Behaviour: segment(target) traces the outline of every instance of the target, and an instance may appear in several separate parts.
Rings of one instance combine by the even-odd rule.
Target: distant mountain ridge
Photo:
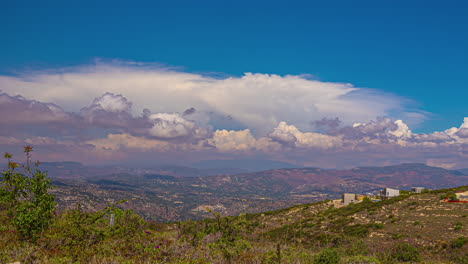
[[[284,179],[291,184],[306,184],[311,183],[311,180],[320,182],[325,181],[344,179],[352,179],[364,181],[378,182],[405,186],[408,184],[450,185],[452,180],[456,182],[455,176],[468,176],[468,169],[449,170],[442,168],[429,166],[422,163],[407,163],[395,165],[379,167],[375,166],[365,167],[358,167],[350,169],[334,169],[332,170],[313,167],[300,167],[287,163],[280,163],[273,161],[264,161],[259,167],[267,167],[272,162],[272,166],[277,168],[256,171],[252,166],[251,170],[241,169],[234,167],[228,167],[238,162],[244,162],[244,160],[234,161],[218,160],[214,164],[208,165],[209,161],[205,161],[198,163],[197,168],[174,165],[164,165],[151,168],[136,168],[117,166],[87,166],[80,163],[72,161],[52,162],[44,162],[40,164],[40,169],[48,172],[49,176],[56,178],[92,177],[108,175],[118,173],[124,173],[140,175],[147,174],[156,174],[167,175],[177,177],[195,177],[225,175],[238,175],[242,176],[251,175],[262,175],[269,174]],[[443,175],[447,176],[452,175],[452,177],[444,178]],[[392,180],[385,178],[386,177],[392,177]],[[293,167],[286,167],[289,165]]]
[[[201,169],[209,169],[232,168],[239,168],[245,171],[255,172],[273,169],[290,168],[297,168],[301,167],[291,163],[272,160],[258,159],[234,159],[232,160],[206,160],[193,163],[190,166]]]
[[[247,171],[235,168],[213,168],[201,169],[183,166],[169,165],[165,165],[147,168],[137,168],[118,166],[87,166],[78,162],[68,161],[61,162],[44,162],[40,164],[40,170],[47,171],[49,176],[55,178],[95,177],[119,173],[125,173],[138,175],[149,174],[159,174],[168,175],[176,177],[196,177],[218,175],[223,175],[243,173]]]
[[[468,176],[458,171],[452,171],[437,167],[433,167],[417,163],[410,163],[405,164],[382,167],[363,167],[345,170],[325,170],[317,168],[301,168],[279,169],[251,173],[239,174],[230,176],[231,180],[231,185],[250,186],[260,186],[263,179],[264,180],[268,179],[272,186],[261,186],[263,188],[290,189],[290,192],[299,193],[306,193],[312,190],[319,190],[331,193],[350,192],[361,192],[386,187],[406,189],[416,186],[420,186],[428,188],[446,188],[468,184]],[[208,181],[214,181],[217,176],[205,178]]]

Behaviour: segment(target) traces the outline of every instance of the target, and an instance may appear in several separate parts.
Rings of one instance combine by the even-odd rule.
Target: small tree
[[[340,261],[340,257],[336,249],[326,248],[328,249],[325,249],[320,253],[314,256],[313,261],[314,264],[338,264]]]
[[[54,209],[56,204],[52,195],[47,192],[52,188],[50,180],[45,173],[38,169],[39,162],[36,162],[33,167],[31,163],[31,153],[33,150],[31,146],[27,146],[23,148],[26,155],[26,162],[22,167],[24,171],[20,172],[16,169],[20,167],[18,163],[12,162],[12,155],[6,152],[4,156],[8,162],[8,167],[2,174],[2,178],[0,178],[0,202],[2,206],[7,208],[9,215],[13,217],[12,222],[18,232],[19,238],[34,241],[38,238],[38,234],[48,227],[52,219]]]
[[[459,201],[459,200],[456,194],[455,193],[451,193],[448,197],[450,201]]]
[[[411,245],[406,243],[402,243],[397,245],[394,252],[393,251],[392,257],[396,260],[402,262],[416,262],[421,260],[421,256],[419,252],[416,248]]]
[[[0,184],[0,201],[1,209],[7,209],[8,213],[11,217],[13,213],[12,211],[21,199],[24,194],[25,181],[25,177],[21,174],[15,171],[19,167],[19,163],[12,162],[12,155],[8,153],[4,153],[4,158],[7,159],[7,169],[2,172]]]

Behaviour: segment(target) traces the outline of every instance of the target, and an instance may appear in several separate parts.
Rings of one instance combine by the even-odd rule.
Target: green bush
[[[123,210],[118,208],[114,205],[109,206],[100,211],[94,212],[83,212],[78,204],[76,209],[70,210],[60,215],[52,225],[50,230],[45,233],[42,240],[46,243],[46,248],[63,251],[75,261],[86,263],[91,255],[99,253],[106,255],[112,255],[107,251],[112,251],[109,244],[102,244],[103,241],[113,240],[118,241],[121,246],[125,245],[136,253],[139,253],[138,245],[131,241],[141,237],[148,236],[151,232],[145,229],[146,224],[142,218],[130,210]],[[109,217],[110,213],[114,215],[114,225],[110,224]],[[103,253],[96,249],[102,247]]]
[[[329,249],[325,249],[320,253],[314,256],[313,263],[316,264],[338,264],[340,261],[340,257],[337,251],[338,250],[327,248]]]
[[[8,213],[12,218],[12,223],[16,229],[18,236],[22,239],[27,240],[36,241],[40,233],[48,228],[51,223],[56,204],[52,195],[47,192],[52,188],[51,183],[45,172],[41,172],[38,168],[39,162],[35,162],[35,167],[32,166],[31,157],[32,147],[28,146],[23,148],[26,155],[26,163],[22,166],[23,172],[18,171],[19,164],[12,161],[12,155],[6,152],[3,158],[7,159],[8,165],[7,169],[3,171],[0,180],[0,208],[4,207],[8,208]]]
[[[355,225],[347,226],[344,228],[344,232],[346,235],[358,237],[366,237],[369,233],[369,226],[367,225],[363,225],[357,224]]]
[[[368,246],[361,240],[359,240],[355,242],[352,242],[346,247],[345,252],[346,255],[350,256],[367,255],[368,253]]]
[[[464,247],[462,246],[468,242],[468,238],[467,238],[463,236],[462,236],[457,238],[453,240],[452,240],[451,244],[450,244],[452,248],[459,248]]]
[[[456,194],[455,193],[451,193],[448,197],[450,201],[459,201],[459,199],[458,199]]]
[[[419,252],[416,248],[411,245],[406,243],[403,243],[396,246],[392,255],[392,259],[402,262],[415,262],[420,261],[421,257],[420,253]]]
[[[222,254],[224,258],[228,263],[232,263],[233,260],[242,253],[251,248],[252,247],[249,241],[243,239],[236,237],[238,238],[222,238],[215,243],[209,245],[211,248],[219,250]]]
[[[375,223],[374,226],[375,229],[383,229],[384,228],[384,224],[382,223]]]

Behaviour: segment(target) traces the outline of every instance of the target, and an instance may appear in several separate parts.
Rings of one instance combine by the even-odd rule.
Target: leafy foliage
[[[26,154],[26,163],[22,166],[23,172],[16,171],[20,164],[12,162],[12,155],[6,152],[4,156],[8,162],[8,169],[3,172],[0,187],[1,202],[4,207],[9,208],[8,213],[13,219],[13,224],[18,232],[20,238],[34,241],[38,238],[38,234],[44,230],[50,225],[55,207],[54,197],[47,191],[52,188],[50,180],[45,173],[38,170],[38,161],[32,169],[31,158],[32,147],[27,146],[23,149]]]
[[[340,261],[340,257],[336,249],[327,249],[329,248],[325,249],[320,253],[314,256],[314,260],[313,263],[316,264],[338,264]]]
[[[420,261],[421,257],[421,255],[418,250],[414,247],[406,243],[401,243],[403,244],[398,244],[395,248],[394,252],[391,256],[396,260],[402,262],[415,262]]]
[[[131,238],[140,235],[146,234],[144,230],[147,224],[143,219],[129,210],[121,210],[115,206],[125,201],[121,201],[118,203],[110,205],[102,210],[94,213],[87,212],[83,212],[79,206],[75,209],[66,212],[52,224],[50,233],[49,231],[43,239],[46,241],[46,248],[65,250],[74,261],[86,259],[86,252],[90,249],[109,239],[127,239],[125,243],[130,242]],[[110,224],[110,215],[115,215],[115,221],[113,225]],[[61,230],[60,234],[51,230]]]
[[[451,247],[454,248],[459,248],[463,247],[467,242],[468,244],[468,238],[464,237],[465,236],[461,236],[455,239],[451,242]]]

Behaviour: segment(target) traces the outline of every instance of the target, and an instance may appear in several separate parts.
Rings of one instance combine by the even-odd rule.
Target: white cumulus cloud
[[[211,129],[208,127],[203,127],[199,126],[194,122],[186,119],[177,113],[157,113],[155,114],[149,115],[148,119],[153,125],[148,131],[149,135],[153,136],[157,138],[168,139],[185,137],[189,137],[195,139],[202,139],[211,136]]]
[[[218,78],[168,69],[129,64],[98,63],[91,65],[54,71],[29,72],[19,76],[0,76],[0,89],[12,95],[19,94],[42,101],[55,103],[67,111],[76,112],[91,99],[106,94],[93,104],[108,112],[127,111],[132,106],[115,95],[123,94],[133,105],[133,114],[137,114],[148,108],[152,113],[165,112],[179,112],[192,107],[196,109],[198,114],[215,113],[219,116],[227,116],[245,128],[250,128],[255,135],[264,135],[276,127],[279,122],[284,121],[303,131],[311,129],[310,121],[337,117],[346,124],[357,122],[367,122],[379,116],[387,116],[393,113],[404,116],[411,112],[406,109],[406,99],[374,90],[355,87],[351,84],[327,82],[308,79],[304,76],[260,74],[248,74],[238,77]]]

